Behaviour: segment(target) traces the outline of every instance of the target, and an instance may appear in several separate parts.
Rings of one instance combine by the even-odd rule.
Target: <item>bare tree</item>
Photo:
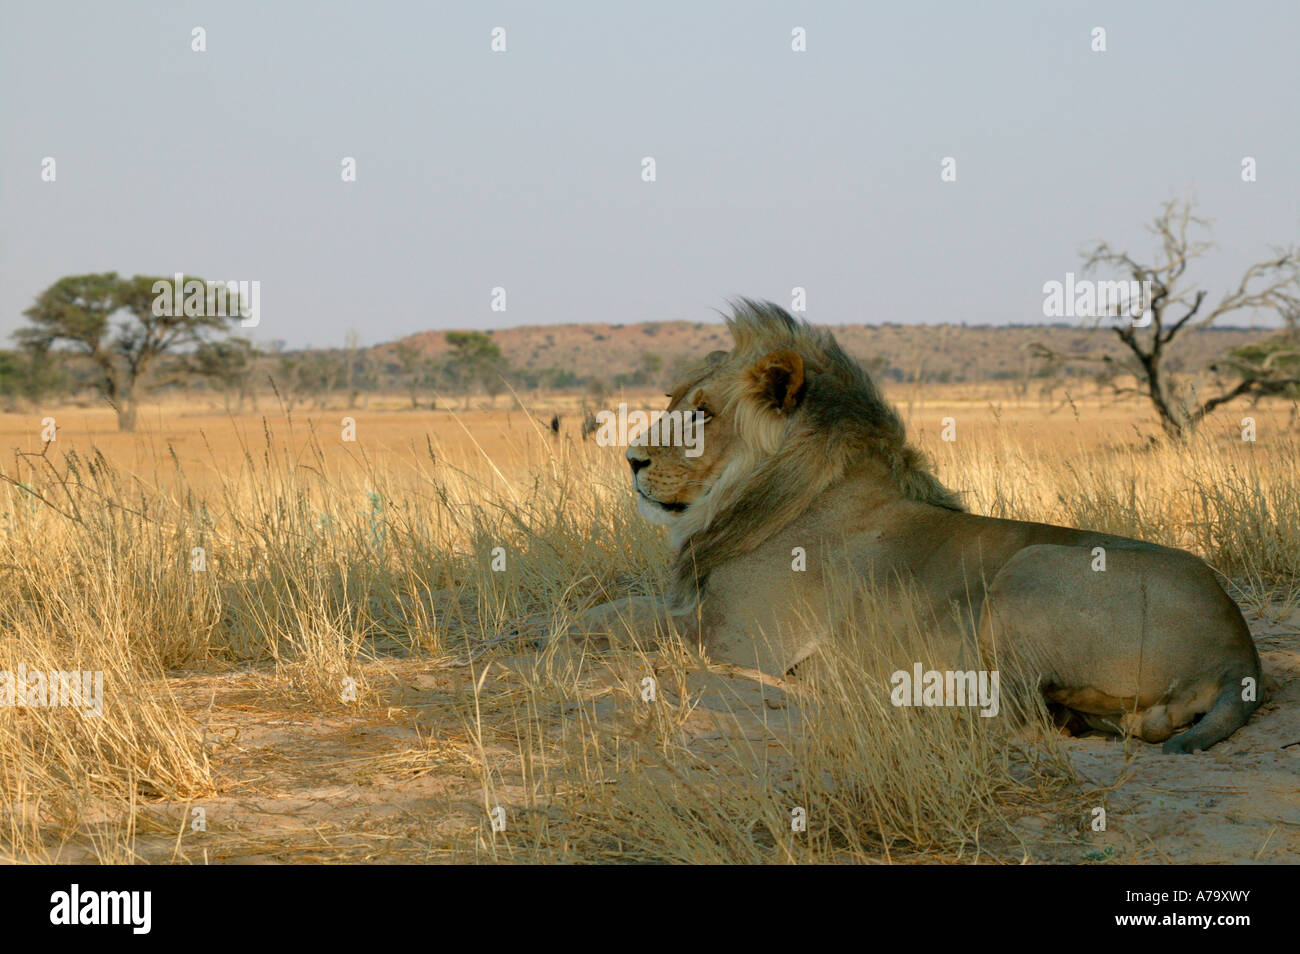
[[[1118,359],[1111,355],[1064,354],[1035,342],[1034,355],[1051,360],[1098,363],[1106,367],[1099,379],[1108,381],[1115,393],[1136,393],[1149,398],[1168,437],[1184,439],[1217,407],[1243,396],[1287,393],[1300,382],[1295,362],[1284,360],[1285,351],[1270,351],[1280,356],[1256,361],[1237,355],[1215,360],[1208,365],[1216,392],[1204,398],[1192,382],[1177,375],[1170,359],[1174,340],[1189,329],[1204,329],[1230,313],[1246,310],[1276,311],[1292,330],[1300,313],[1300,252],[1294,247],[1274,247],[1271,258],[1247,267],[1236,287],[1224,294],[1212,308],[1204,309],[1209,294],[1187,278],[1188,265],[1214,248],[1212,242],[1190,236],[1192,229],[1208,230],[1209,222],[1193,214],[1192,199],[1167,200],[1149,228],[1160,242],[1151,265],[1140,261],[1100,240],[1086,257],[1085,273],[1118,272],[1136,283],[1149,283],[1149,298],[1139,321],[1126,318],[1137,303],[1126,300],[1115,303],[1108,318],[1117,318],[1113,331],[1128,352]],[[1124,374],[1133,375],[1137,384],[1128,387]]]
[[[347,396],[347,408],[351,409],[356,407],[360,393],[372,387],[370,361],[368,356],[362,351],[359,334],[354,330],[349,329],[345,335],[345,345],[341,363],[341,382]]]

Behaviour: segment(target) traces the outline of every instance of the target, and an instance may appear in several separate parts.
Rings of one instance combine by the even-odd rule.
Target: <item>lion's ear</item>
[[[778,349],[762,357],[750,370],[749,374],[752,391],[759,401],[774,410],[783,413],[793,410],[802,400],[805,390],[804,362],[799,354],[790,349]]]

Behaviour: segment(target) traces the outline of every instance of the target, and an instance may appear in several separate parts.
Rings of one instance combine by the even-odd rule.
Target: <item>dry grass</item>
[[[233,707],[175,691],[186,678],[239,678],[259,721],[290,720],[406,731],[405,742],[363,749],[335,770],[354,784],[442,780],[447,786],[400,838],[362,816],[330,822],[327,848],[283,839],[281,858],[432,860],[762,862],[1018,859],[1032,854],[1011,823],[1019,814],[1062,811],[1080,789],[1051,736],[1031,737],[966,710],[898,710],[888,704],[888,672],[934,652],[918,629],[903,646],[876,632],[866,611],[835,648],[786,686],[708,668],[680,644],[589,654],[544,639],[574,613],[605,599],[657,589],[668,556],[663,538],[636,515],[618,453],[545,433],[528,414],[440,416],[431,436],[428,415],[361,411],[358,444],[340,444],[335,413],[315,420],[168,422],[186,435],[183,455],[160,432],[119,440],[116,455],[102,454],[93,428],[41,456],[18,455],[0,492],[0,669],[102,670],[106,705],[100,719],[67,708],[0,708],[0,853],[15,860],[201,860],[207,850],[185,824],[191,804],[219,803],[272,770],[241,768],[254,749],[221,733]],[[979,512],[1075,524],[1190,548],[1231,578],[1245,599],[1265,600],[1300,577],[1300,443],[1285,424],[1289,407],[1258,408],[1259,440],[1240,441],[1236,414],[1214,418],[1188,447],[1145,444],[1131,433],[1142,409],[1120,406],[1081,416],[958,399],[911,407],[914,428],[944,477]],[[222,826],[215,811],[212,843],[228,858],[280,837],[253,824]],[[938,440],[940,417],[957,418],[958,441]],[[438,681],[413,702],[414,671]],[[792,809],[806,810],[807,831],[791,831]],[[506,830],[492,831],[491,811],[505,808]],[[655,702],[643,700],[645,678],[654,678]]]

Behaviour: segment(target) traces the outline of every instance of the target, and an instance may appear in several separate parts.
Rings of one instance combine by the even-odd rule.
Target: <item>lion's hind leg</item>
[[[1020,681],[1029,683],[1036,672],[1049,699],[1110,726],[1109,731],[1135,735],[1149,742],[1165,742],[1165,752],[1186,752],[1210,747],[1243,724],[1258,704],[1253,693],[1259,683],[1259,658],[1242,615],[1205,564],[1184,552],[1120,542],[1103,547],[1040,545],[1027,546],[1006,563],[990,583],[977,630],[981,654],[1017,661]]]

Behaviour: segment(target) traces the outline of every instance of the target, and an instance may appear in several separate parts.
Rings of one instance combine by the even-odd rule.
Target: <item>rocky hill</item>
[[[1059,352],[1120,355],[1123,348],[1108,328],[1089,329],[1064,324],[1027,326],[903,325],[889,324],[829,326],[845,349],[879,375],[900,380],[965,381],[1013,379],[1032,372],[1036,364],[1027,357],[1026,347],[1037,341]],[[631,375],[648,365],[661,369],[664,376],[714,350],[730,348],[730,338],[723,324],[666,321],[629,324],[579,324],[513,327],[489,332],[513,368],[532,371],[566,369],[583,380]],[[1268,331],[1232,327],[1189,332],[1177,339],[1171,358],[1174,370],[1194,370],[1225,351],[1269,335]],[[428,357],[439,359],[448,349],[445,331],[426,331],[404,339]],[[396,342],[374,347],[373,352],[382,360],[391,359]]]

